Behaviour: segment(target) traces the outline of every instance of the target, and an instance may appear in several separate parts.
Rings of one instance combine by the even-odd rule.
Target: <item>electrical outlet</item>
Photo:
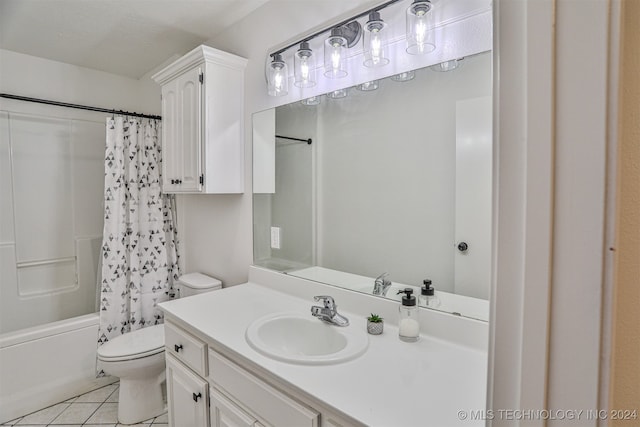
[[[281,248],[280,244],[281,236],[281,231],[280,227],[271,227],[271,248],[274,249],[279,249]]]

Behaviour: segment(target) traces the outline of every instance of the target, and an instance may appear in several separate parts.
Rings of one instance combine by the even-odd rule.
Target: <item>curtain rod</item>
[[[114,114],[138,117],[161,120],[161,116],[155,115],[150,115],[139,113],[120,110],[102,108],[62,102],[21,96],[3,93],[0,93],[0,98],[4,98],[23,101],[58,106],[70,108]]]
[[[311,138],[307,139],[298,138],[285,136],[279,135],[275,135],[276,138],[291,140],[295,141],[304,142],[310,145],[312,144],[312,140]]]

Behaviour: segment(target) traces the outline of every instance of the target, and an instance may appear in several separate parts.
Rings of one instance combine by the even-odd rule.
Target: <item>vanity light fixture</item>
[[[268,68],[268,73],[267,77],[268,85],[268,94],[271,96],[283,96],[288,94],[288,68],[286,63],[283,59],[281,54],[275,54]]]
[[[319,105],[321,102],[321,96],[319,95],[320,96],[315,96],[308,98],[302,100],[301,103],[304,105],[308,106],[312,106]]]
[[[415,72],[411,70],[411,71],[404,72],[391,76],[391,80],[398,82],[404,82],[412,80],[415,76]]]
[[[425,28],[420,39],[431,40],[433,15],[429,11],[432,5],[439,0],[388,0],[383,3],[342,21],[308,34],[269,53],[266,72],[269,96],[280,96],[288,94],[288,72],[287,65],[283,58],[284,54],[293,48],[298,48],[292,53],[294,71],[293,85],[302,88],[314,87],[317,83],[316,76],[317,63],[313,50],[309,47],[316,38],[324,37],[324,76],[331,79],[343,78],[348,75],[347,61],[348,49],[356,45],[364,35],[363,64],[368,67],[377,67],[387,65],[390,61],[388,53],[388,27],[381,17],[381,11],[401,1],[413,1],[411,10],[414,10],[414,18],[421,22],[426,21],[425,27],[417,26],[418,30]],[[366,33],[360,22],[368,18],[365,25]]]
[[[434,71],[441,72],[445,72],[452,71],[458,68],[462,65],[462,61],[464,60],[464,56],[463,58],[454,59],[430,66],[430,69]]]
[[[346,88],[344,89],[335,90],[326,94],[327,97],[331,99],[339,99],[347,97],[348,92]]]
[[[294,82],[295,86],[305,88],[316,86],[315,71],[315,58],[313,52],[310,48],[308,41],[300,42],[300,46],[294,56],[294,68],[295,80]]]
[[[387,31],[385,30],[386,24],[381,18],[379,11],[374,11],[369,14],[369,21],[365,24],[364,41],[364,53],[365,59],[363,64],[367,67],[380,67],[388,64],[389,60],[387,50]]]
[[[406,50],[408,54],[417,55],[429,53],[436,49],[433,30],[434,24],[433,3],[429,0],[414,0],[407,10],[406,19],[406,32],[407,46]]]
[[[372,81],[366,82],[356,86],[357,89],[361,91],[373,91],[378,89],[379,87],[379,82],[378,80],[374,80]]]

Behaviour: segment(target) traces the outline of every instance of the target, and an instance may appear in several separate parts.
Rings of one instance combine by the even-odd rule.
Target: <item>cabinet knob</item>
[[[175,179],[171,179],[171,184],[175,184],[176,182],[175,183],[176,180]]]
[[[179,344],[181,345],[175,344],[174,347],[175,352],[179,352],[182,348],[183,350],[183,345]]]
[[[195,394],[197,393],[193,393],[193,400],[196,402],[198,402],[198,399],[202,397],[201,393]]]
[[[468,249],[468,244],[465,242],[460,242],[457,247],[457,249],[461,252],[466,252]]]

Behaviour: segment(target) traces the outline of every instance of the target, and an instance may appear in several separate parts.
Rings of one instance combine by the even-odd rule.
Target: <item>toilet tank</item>
[[[176,286],[175,286],[178,291],[180,298],[220,289],[222,286],[222,282],[215,278],[199,273],[189,273],[179,277]]]

